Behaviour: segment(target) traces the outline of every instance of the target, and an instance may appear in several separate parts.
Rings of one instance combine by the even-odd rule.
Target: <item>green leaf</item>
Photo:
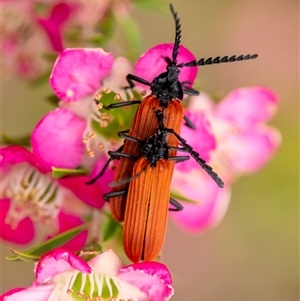
[[[114,219],[111,215],[107,215],[108,219],[107,223],[106,224],[103,236],[103,241],[106,242],[112,238],[122,227],[119,222]]]
[[[43,53],[42,56],[42,58],[53,63],[55,62],[58,56],[58,53],[52,52],[53,53],[48,52],[47,53]]]
[[[58,104],[60,100],[57,96],[53,95],[51,95],[47,97],[46,100],[47,101],[51,104],[55,106],[58,106]]]
[[[1,144],[12,145],[17,145],[26,146],[24,147],[30,146],[30,135],[25,135],[18,138],[13,138],[8,135],[4,133],[2,133],[1,142]]]
[[[164,13],[165,14],[169,12],[169,8],[168,3],[161,0],[134,0],[134,5],[139,8],[143,8],[150,9],[156,12]]]
[[[39,260],[39,256],[35,255],[26,254],[26,253],[18,251],[12,248],[10,249],[13,254],[15,254],[15,255],[19,260],[27,262],[30,262]],[[11,260],[12,257],[7,257],[8,260]]]
[[[190,199],[184,196],[177,192],[171,191],[171,193],[170,194],[172,198],[178,199],[184,202],[194,204],[198,204],[200,203],[201,205],[201,202]]]
[[[122,16],[117,19],[126,41],[127,46],[126,49],[128,49],[128,54],[125,56],[127,57],[132,61],[136,61],[139,56],[143,53],[142,41],[141,34],[136,23],[135,22],[131,17],[132,16]]]
[[[89,170],[82,168],[72,169],[60,168],[52,167],[52,175],[55,179],[59,179],[64,177],[71,176],[85,175],[89,174]]]
[[[73,228],[58,235],[31,249],[24,252],[20,252],[16,250],[13,250],[14,256],[11,256],[7,257],[8,260],[13,261],[20,261],[18,260],[27,261],[35,261],[39,259],[41,255],[45,254],[47,252],[63,245],[80,233],[88,228],[88,224],[87,223],[74,228]]]

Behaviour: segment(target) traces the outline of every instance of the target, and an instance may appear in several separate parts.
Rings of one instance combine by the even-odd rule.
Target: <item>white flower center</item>
[[[116,276],[102,274],[97,272],[93,272],[90,274],[81,273],[77,271],[73,272],[69,272],[57,275],[52,281],[56,284],[55,288],[48,301],[82,300],[91,301],[138,301],[138,298],[136,294],[137,288],[121,280]]]
[[[59,197],[58,184],[48,175],[42,174],[32,166],[27,163],[23,163],[13,166],[11,169],[3,178],[2,189],[4,190],[0,193],[5,197],[10,198],[11,204],[5,222],[15,228],[21,220],[28,216],[32,220],[36,222],[51,223],[52,220],[55,219],[61,206],[62,198]]]

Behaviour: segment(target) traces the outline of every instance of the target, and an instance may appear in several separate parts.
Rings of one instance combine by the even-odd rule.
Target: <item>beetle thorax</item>
[[[183,96],[182,88],[181,84],[178,79],[178,78],[180,71],[178,67],[176,66],[168,66],[167,71],[162,73],[153,80],[150,87],[153,95],[154,95],[160,100],[162,107],[166,107],[169,101],[176,98],[182,100]]]

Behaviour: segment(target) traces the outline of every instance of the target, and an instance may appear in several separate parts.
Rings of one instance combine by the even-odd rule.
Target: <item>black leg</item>
[[[123,191],[117,191],[104,194],[103,197],[105,201],[109,202],[109,199],[112,198],[124,195],[128,192],[125,190],[121,190]]]
[[[135,86],[134,81],[138,82],[145,85],[149,86],[152,84],[147,81],[137,76],[130,74],[129,73],[126,77],[126,79],[129,84],[129,86],[127,87],[125,87],[125,89],[132,88]]]
[[[173,208],[169,208],[169,211],[181,211],[183,210],[183,206],[177,201],[174,199],[170,197],[170,199],[169,203],[175,207]]]
[[[140,143],[144,142],[143,141],[139,139],[133,137],[126,134],[129,131],[120,131],[122,132],[118,132],[118,136],[121,138],[135,142]]]
[[[192,129],[193,129],[197,128],[195,126],[189,118],[185,115],[184,114],[185,125]]]
[[[173,157],[168,157],[168,160],[171,161],[176,161],[176,163],[178,162],[182,162],[190,159],[190,157],[188,156],[175,156]]]
[[[108,154],[112,157],[114,158],[112,159],[118,159],[119,161],[120,157],[122,157],[131,159],[135,159],[133,160],[137,159],[137,158],[129,154],[124,153],[116,151],[117,152],[112,151],[108,151]]]
[[[87,185],[91,185],[96,182],[96,180],[100,178],[104,173],[108,167],[110,162],[111,162],[116,159],[120,159],[119,158],[118,156],[110,155],[109,152],[107,153],[111,156],[110,157],[106,163],[103,167],[99,174],[96,176],[91,180],[86,183]],[[124,145],[123,143],[123,145],[119,147],[117,151],[115,152],[116,154],[121,153],[122,149],[123,151]]]
[[[133,100],[131,101],[123,101],[116,103],[111,104],[107,106],[103,105],[103,108],[107,110],[118,108],[122,107],[127,106],[138,104],[142,103],[141,102],[140,100]]]

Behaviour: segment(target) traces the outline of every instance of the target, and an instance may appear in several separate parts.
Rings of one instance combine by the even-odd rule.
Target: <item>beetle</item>
[[[110,152],[111,158],[125,157],[134,161],[132,176],[128,179],[120,180],[111,184],[119,188],[121,184],[129,183],[128,192],[126,189],[117,191],[119,196],[126,195],[127,200],[124,219],[123,236],[123,241],[124,249],[127,255],[133,262],[137,262],[141,260],[152,260],[156,258],[162,248],[165,236],[168,216],[168,210],[179,211],[183,209],[182,205],[172,198],[170,198],[170,184],[175,163],[190,159],[190,156],[176,156],[176,151],[181,151],[189,153],[219,186],[223,187],[224,183],[212,169],[186,141],[172,128],[167,128],[164,124],[165,114],[164,110],[152,110],[158,122],[158,127],[155,133],[144,141],[135,138],[123,132],[121,136],[125,139],[141,145],[140,150],[142,155],[136,158],[129,154],[121,152]],[[107,200],[115,196],[116,191],[105,196]],[[169,203],[174,206],[169,208]],[[176,121],[181,123],[180,118]]]
[[[136,81],[150,87],[151,94],[147,96],[141,101],[137,100],[121,102],[102,107],[106,109],[112,109],[136,104],[140,104],[138,108],[128,133],[129,136],[141,141],[144,141],[155,133],[158,127],[158,121],[154,112],[158,110],[163,111],[165,117],[164,121],[166,128],[172,128],[177,133],[179,133],[183,119],[189,127],[193,128],[193,124],[189,120],[184,114],[184,109],[181,102],[183,98],[184,94],[191,95],[198,95],[199,92],[191,88],[185,83],[181,83],[178,78],[180,72],[180,68],[187,67],[192,67],[254,59],[257,57],[257,54],[252,55],[228,56],[196,60],[185,63],[177,64],[177,58],[181,41],[181,27],[180,20],[171,3],[170,7],[175,23],[175,40],[172,52],[172,59],[164,58],[167,64],[166,71],[155,77],[151,83],[146,80],[132,74],[128,74],[126,78],[129,84],[128,88],[133,88]],[[134,166],[134,162],[131,158],[138,158],[141,154],[140,145],[131,140],[125,140],[123,146],[117,151],[127,155],[119,157],[120,161],[116,169],[114,180],[117,184],[120,180],[130,178]],[[127,191],[130,183],[123,183],[118,186],[113,187],[111,193],[105,195],[109,197],[111,212],[115,219],[121,222],[124,220],[126,205],[126,195],[118,193],[121,191]],[[110,161],[117,158],[110,158],[110,159],[99,174],[91,181],[87,184],[91,184],[101,177],[108,166]],[[167,141],[169,145],[173,145],[174,136],[168,136]]]

